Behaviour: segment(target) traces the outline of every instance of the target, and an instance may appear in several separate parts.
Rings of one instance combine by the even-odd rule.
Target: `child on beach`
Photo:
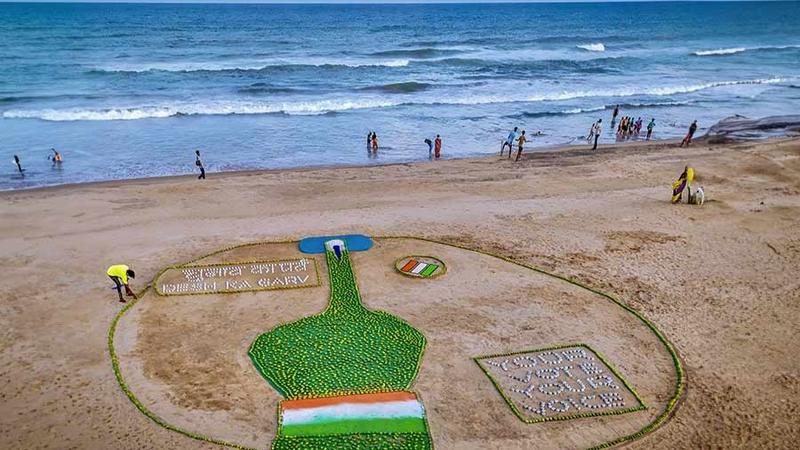
[[[509,134],[506,139],[503,143],[501,147],[501,150],[500,155],[501,157],[506,146],[508,146],[509,150],[509,158],[510,158],[512,150],[513,150],[513,144],[516,139],[516,135],[517,133],[518,127],[514,127],[514,128]]]
[[[516,156],[515,161],[519,161],[520,158],[523,151],[524,144],[528,141],[525,135],[525,130],[522,130],[520,137],[517,139],[518,145],[518,151]],[[510,153],[509,156],[510,158]]]
[[[690,146],[693,136],[693,135],[696,131],[698,126],[696,120],[694,120],[690,126],[687,134],[680,145],[680,147],[686,146]]]
[[[650,140],[655,124],[655,119],[653,118],[650,119],[652,120],[648,123],[647,127],[647,131],[646,140]]]
[[[434,142],[434,155],[436,159],[440,158],[440,156],[442,145],[442,141],[441,137],[437,133],[437,135]]]
[[[203,163],[200,156],[200,151],[196,149],[195,155],[196,153],[196,161],[195,163],[197,167],[198,167],[200,171],[200,176],[199,174],[198,179],[206,179],[204,167]]]

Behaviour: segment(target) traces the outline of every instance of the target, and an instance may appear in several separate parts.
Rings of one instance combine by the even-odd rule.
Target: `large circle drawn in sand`
[[[423,399],[435,447],[524,448],[583,448],[606,447],[641,437],[666,421],[683,391],[683,369],[671,345],[650,321],[613,297],[580,284],[506,258],[445,243],[415,238],[376,238],[372,250],[351,254],[364,306],[400,317],[426,336],[427,345],[413,389]],[[299,289],[163,297],[148,289],[138,302],[127,305],[115,319],[109,332],[109,348],[118,382],[137,408],[159,425],[193,438],[235,448],[268,448],[277,428],[276,409],[282,397],[262,378],[247,356],[248,347],[260,333],[323,310],[328,302],[329,282],[324,259],[319,259],[319,286]],[[484,372],[473,358],[546,348],[580,342],[602,354],[638,394],[648,408],[614,415],[528,424],[518,418],[491,379]],[[240,261],[286,260],[303,256],[294,242],[248,244],[219,251],[190,262],[194,267]],[[435,283],[410,283],[396,272],[397,255],[434,255],[448,265],[448,275]]]

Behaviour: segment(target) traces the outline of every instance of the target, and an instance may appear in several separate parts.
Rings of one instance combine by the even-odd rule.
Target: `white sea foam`
[[[674,106],[684,106],[690,104],[690,102],[653,102],[649,103],[645,102],[646,103],[626,103],[625,106],[630,107],[651,107]],[[606,106],[596,106],[598,107],[578,108],[563,110],[555,114],[567,115],[578,114],[601,111],[606,109]],[[548,113],[544,113],[543,115]]]
[[[699,56],[706,56],[727,55],[745,52],[747,49],[743,47],[738,47],[736,48],[728,48],[712,50],[708,50],[696,51],[691,54]]]
[[[800,77],[721,81],[690,85],[679,85],[651,88],[606,89],[552,92],[525,96],[509,96],[488,94],[438,98],[434,100],[420,98],[403,101],[388,101],[383,98],[300,100],[293,102],[271,103],[224,101],[204,103],[181,103],[120,108],[90,109],[46,109],[30,110],[14,109],[3,112],[2,118],[33,118],[51,121],[71,121],[86,120],[90,121],[131,120],[150,118],[160,118],[183,115],[205,115],[268,114],[281,113],[293,115],[316,115],[334,112],[408,105],[476,105],[527,102],[558,101],[586,98],[620,98],[636,96],[667,96],[691,93],[703,90],[727,86],[775,84],[798,80]],[[587,112],[593,109],[589,108],[580,112]]]
[[[323,100],[315,101],[284,103],[255,103],[225,102],[136,107],[124,108],[86,109],[73,108],[69,109],[13,110],[3,111],[2,118],[33,118],[51,121],[95,121],[134,120],[150,118],[161,118],[184,115],[227,115],[240,114],[244,115],[284,113],[294,115],[317,115],[340,111],[394,106],[398,103],[378,100]]]
[[[603,43],[590,43],[588,44],[583,44],[577,45],[578,48],[589,51],[594,52],[604,52],[606,49]]]
[[[700,50],[692,52],[691,54],[697,56],[720,56],[729,55],[751,51],[758,51],[781,50],[787,49],[800,48],[800,45],[784,45],[780,46],[770,46],[748,47],[744,47],[724,48],[712,50]]]
[[[745,85],[775,84],[792,80],[797,78],[771,78],[769,79],[735,80],[713,82],[690,85],[679,85],[651,88],[640,88],[634,87],[623,89],[619,89],[575,91],[565,91],[529,96],[523,100],[530,102],[569,100],[578,98],[601,97],[627,97],[644,95],[647,96],[665,96],[691,93],[707,89],[728,86]]]
[[[575,108],[561,111],[560,114],[579,114],[583,113],[601,111],[605,109],[605,106],[597,106],[599,107],[581,108]]]

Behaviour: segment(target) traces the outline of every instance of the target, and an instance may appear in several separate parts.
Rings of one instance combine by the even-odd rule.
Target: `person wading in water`
[[[197,167],[198,167],[200,171],[200,176],[199,174],[198,179],[206,179],[205,171],[203,163],[200,156],[200,151],[196,149],[196,161],[195,163]]]

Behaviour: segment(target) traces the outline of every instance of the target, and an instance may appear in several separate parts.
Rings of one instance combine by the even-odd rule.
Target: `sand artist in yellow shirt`
[[[137,298],[135,294],[131,289],[129,285],[129,278],[135,278],[135,272],[126,265],[120,264],[110,266],[107,270],[107,275],[114,281],[119,297],[119,301],[123,303],[127,302],[123,297],[121,289],[124,286],[127,295],[132,297],[135,299]]]

